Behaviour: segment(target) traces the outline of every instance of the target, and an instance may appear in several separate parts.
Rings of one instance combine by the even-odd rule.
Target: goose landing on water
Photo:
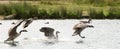
[[[11,30],[8,31],[9,36],[4,42],[4,43],[9,44],[15,46],[16,41],[15,43],[14,39],[16,39],[21,33],[22,32],[27,32],[27,30],[21,30],[18,34],[16,30],[17,30],[18,26],[20,26],[20,24],[25,20],[22,20],[22,21],[13,27],[9,29]]]
[[[80,21],[80,23],[74,25],[73,29],[75,30],[75,31],[72,36],[78,35],[82,38],[85,38],[85,36],[81,36],[81,33],[85,28],[90,27],[95,27],[93,25],[89,25],[86,23],[90,23],[91,19],[87,20],[89,21]]]
[[[58,31],[56,31],[56,35],[54,35],[54,29],[49,27],[42,27],[40,30],[40,31],[45,33],[43,34],[47,37],[49,38],[47,39],[54,39],[58,40],[58,33],[61,33]]]

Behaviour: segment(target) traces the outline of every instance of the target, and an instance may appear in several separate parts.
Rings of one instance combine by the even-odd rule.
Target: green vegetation
[[[60,1],[54,0],[42,0],[40,1],[20,1],[16,3],[12,2],[11,2],[7,4],[0,4],[0,15],[4,15],[17,14],[15,18],[15,19],[19,19],[23,18],[24,19],[32,17],[38,17],[40,19],[79,19],[81,18],[83,13],[81,12],[86,11],[88,12],[85,12],[89,14],[91,18],[98,19],[107,19],[105,18],[112,19],[120,19],[120,9],[119,4],[120,6],[120,2],[119,0],[115,1],[117,0],[58,0]]]

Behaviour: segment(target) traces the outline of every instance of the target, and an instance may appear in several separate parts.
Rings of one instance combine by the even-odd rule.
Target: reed
[[[0,4],[0,15],[6,15],[13,14],[17,14],[15,18],[13,19],[24,19],[32,17],[38,17],[40,19],[78,19],[82,18],[82,13],[83,11],[87,11],[88,12],[90,17],[96,19],[104,19],[109,18],[107,19],[112,18],[119,19],[120,17],[120,7],[118,6],[99,6],[97,7],[93,5],[85,4],[81,4],[83,5],[76,3],[78,4],[74,3],[80,0],[77,0],[75,1],[64,2],[60,1],[61,2],[57,1],[52,2],[50,1],[40,1],[35,4],[32,3],[34,2],[28,2],[16,3],[4,4]]]

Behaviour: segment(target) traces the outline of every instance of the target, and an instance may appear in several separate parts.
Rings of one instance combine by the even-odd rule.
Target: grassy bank
[[[82,17],[83,11],[88,11],[85,13],[88,13],[91,18],[98,19],[107,19],[105,18],[112,19],[120,19],[120,7],[116,5],[117,6],[112,6],[104,5],[106,6],[101,5],[97,5],[94,3],[95,4],[87,3],[85,4],[81,3],[77,3],[77,1],[72,2],[70,1],[66,2],[60,1],[38,1],[40,2],[36,1],[38,2],[34,1],[35,2],[31,1],[33,2],[29,1],[31,2],[22,2],[14,3],[4,4],[0,4],[0,15],[4,15],[17,14],[15,17],[15,19],[19,19],[23,18],[24,20],[24,18],[37,17],[40,19],[78,19]]]

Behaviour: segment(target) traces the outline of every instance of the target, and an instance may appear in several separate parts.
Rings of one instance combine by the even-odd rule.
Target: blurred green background
[[[3,1],[1,0],[0,3],[0,17],[4,17],[11,14],[16,14],[15,18],[13,19],[26,19],[32,17],[38,17],[40,19],[81,19],[83,15],[84,16],[88,16],[94,19],[120,19],[120,0],[21,0],[17,1],[19,0]]]

